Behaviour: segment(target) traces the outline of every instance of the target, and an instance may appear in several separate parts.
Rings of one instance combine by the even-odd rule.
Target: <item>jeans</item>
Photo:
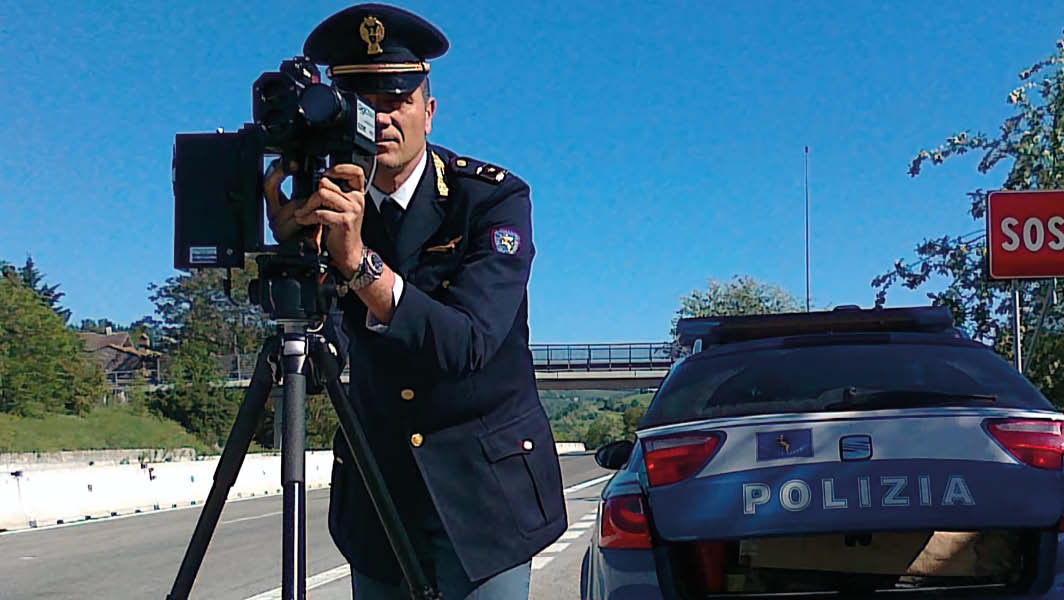
[[[437,515],[432,514],[423,530],[427,539],[435,577],[435,585],[445,600],[527,600],[529,596],[531,568],[531,560],[484,580],[473,582],[468,579],[452,544]],[[404,582],[394,585],[364,576],[352,568],[353,599],[358,600],[407,600],[411,597]]]

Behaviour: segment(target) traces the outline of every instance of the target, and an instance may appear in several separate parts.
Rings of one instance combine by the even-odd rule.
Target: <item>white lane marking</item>
[[[597,517],[596,512],[592,511],[584,515],[580,518],[580,521],[594,521]]]
[[[543,568],[552,561],[554,557],[543,557],[537,556],[532,559],[532,570],[538,570]]]
[[[327,584],[342,578],[350,576],[350,565],[344,565],[308,578],[306,588],[310,590]],[[593,512],[582,517],[580,522],[572,524],[569,529],[560,539],[576,539],[585,532],[581,531],[593,525],[588,517],[595,519]],[[562,491],[564,495],[608,480],[613,475],[607,475],[569,487]],[[246,599],[249,600],[281,600],[281,588],[276,588]],[[532,558],[532,570],[543,569],[553,560],[555,556],[546,556],[538,555]],[[572,544],[565,542],[557,542],[543,550],[540,554],[562,552]],[[267,514],[221,522],[220,524],[232,523],[282,514],[281,511]]]
[[[584,489],[593,485],[606,481],[614,475],[610,474],[574,485],[564,489],[563,494],[567,495],[573,492]]]
[[[219,525],[229,524],[234,523],[258,519],[273,516],[279,515],[283,514],[283,511],[277,511],[255,516],[239,518],[220,522]]]
[[[549,554],[558,553],[563,551],[571,545],[570,543],[562,542],[555,542],[540,552],[543,554]]]
[[[306,583],[306,590],[310,590],[319,587],[323,586],[334,581],[350,576],[350,565],[346,564],[329,570],[307,578]],[[278,587],[249,598],[245,600],[280,600],[282,591],[282,588]]]

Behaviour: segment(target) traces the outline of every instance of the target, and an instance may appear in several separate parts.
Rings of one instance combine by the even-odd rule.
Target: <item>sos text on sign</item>
[[[1006,190],[990,192],[987,205],[988,275],[989,279],[1045,279],[1064,276],[1064,190],[1015,191]]]

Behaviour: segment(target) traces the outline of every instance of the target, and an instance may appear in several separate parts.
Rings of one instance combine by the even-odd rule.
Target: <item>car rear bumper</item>
[[[680,597],[671,581],[672,571],[668,563],[667,553],[660,547],[655,550],[605,550],[592,545],[585,577],[588,584],[582,592],[583,600],[688,600]],[[966,600],[1064,600],[1064,534],[1057,534],[1055,548],[1041,565],[1033,587],[1040,587],[1044,592],[1014,594],[974,590],[960,590],[954,593],[928,592],[915,593],[901,592],[875,593],[873,597],[910,599],[962,597]],[[788,598],[838,598],[837,593],[824,595],[788,596]],[[732,595],[731,597],[757,597]]]

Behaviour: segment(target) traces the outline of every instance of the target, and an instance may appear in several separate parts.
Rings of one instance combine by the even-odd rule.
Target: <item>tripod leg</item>
[[[360,421],[348,400],[339,378],[339,369],[335,358],[327,351],[324,339],[317,337],[311,355],[326,382],[326,387],[338,419],[341,431],[364,481],[367,492],[377,512],[407,583],[413,600],[438,600],[442,598],[426,576],[423,570],[386,486],[383,476],[370,448]]]
[[[276,353],[278,341],[275,337],[267,340],[259,354],[255,370],[224,448],[213,478],[214,482],[202,510],[177,576],[167,600],[187,600],[212,536],[215,530],[230,489],[235,482],[257,426],[262,416],[266,400],[273,383],[268,357]]]
[[[306,505],[305,486],[305,400],[308,365],[307,360],[307,339],[305,334],[285,334],[282,351],[284,374],[284,418],[282,426],[282,468],[281,473],[283,494],[282,600],[305,600],[306,591],[305,538]]]

